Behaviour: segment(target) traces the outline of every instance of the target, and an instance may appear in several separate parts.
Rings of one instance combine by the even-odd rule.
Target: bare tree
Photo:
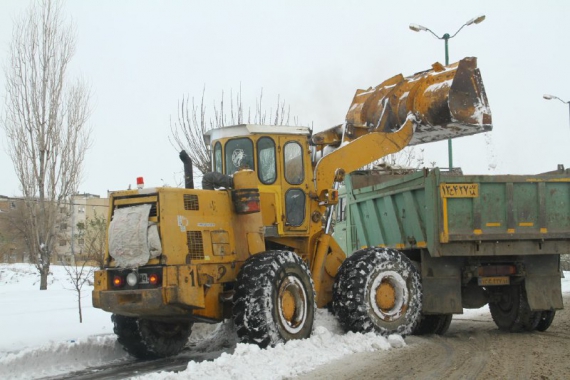
[[[213,109],[213,117],[208,117],[205,101],[205,87],[202,93],[200,104],[196,104],[195,99],[184,95],[178,105],[178,112],[175,120],[170,122],[172,136],[171,143],[178,150],[186,150],[191,159],[193,164],[202,174],[211,171],[211,159],[209,150],[204,141],[203,136],[208,130],[225,126],[242,124],[285,125],[289,123],[290,117],[290,107],[278,96],[275,108],[266,109],[263,104],[263,90],[260,91],[260,95],[257,99],[253,115],[250,108],[244,116],[244,108],[242,99],[241,90],[234,95],[230,90],[230,100],[229,109],[224,100],[224,92],[222,92],[219,104],[214,102]],[[299,121],[294,118],[295,126]]]
[[[424,150],[420,149],[416,150],[416,147],[407,147],[396,153],[388,155],[365,166],[364,169],[383,169],[389,172],[395,173],[400,172],[406,172],[410,170],[420,169],[420,168],[424,167]]]
[[[71,24],[66,24],[62,12],[62,4],[58,1],[43,0],[33,2],[25,13],[15,21],[12,39],[9,49],[9,58],[5,68],[6,86],[6,99],[5,116],[2,121],[7,137],[7,150],[12,160],[24,199],[25,233],[33,260],[40,274],[40,289],[47,289],[47,280],[56,233],[57,214],[63,202],[75,192],[80,181],[84,155],[90,144],[90,130],[85,126],[90,113],[89,103],[90,91],[82,80],[77,80],[70,84],[66,75],[69,63],[75,52],[75,30]]]
[[[78,235],[78,239],[83,239],[83,243],[81,251],[81,257],[91,262],[96,263],[98,267],[102,269],[104,266],[104,259],[107,236],[107,221],[105,217],[101,215],[98,215],[96,211],[94,211],[94,216],[86,218],[85,222],[81,222],[77,223]]]
[[[73,289],[77,294],[78,307],[79,317],[79,321],[81,324],[83,320],[82,315],[82,290],[84,285],[89,282],[93,275],[95,268],[91,266],[89,266],[87,261],[75,256],[73,260],[72,264],[68,265],[62,262],[64,268],[73,287]]]

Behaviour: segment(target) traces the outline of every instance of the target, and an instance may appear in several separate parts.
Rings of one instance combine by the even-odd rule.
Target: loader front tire
[[[129,354],[139,359],[154,359],[166,357],[178,354],[184,347],[187,343],[191,332],[192,322],[165,322],[139,318],[122,316],[113,314],[112,319],[114,326],[114,331],[117,336],[118,341]]]
[[[238,275],[233,306],[233,316],[240,342],[256,344],[263,348],[294,339],[303,339],[309,337],[312,331],[316,306],[313,280],[307,266],[297,254],[287,251],[268,251],[252,256],[246,261]]]
[[[540,321],[542,315],[541,311],[536,312],[531,310],[527,298],[526,292],[523,285],[511,285],[507,286],[502,286],[489,289],[492,296],[489,306],[492,318],[495,323],[500,330],[514,332],[519,332],[532,331],[536,329]]]
[[[393,249],[381,248],[369,248],[356,252],[344,261],[337,275],[333,289],[333,309],[342,327],[347,331],[366,333],[371,331],[375,331],[385,336],[392,334],[408,335],[412,333],[420,318],[421,309],[422,289],[419,273],[410,260],[403,254]]]

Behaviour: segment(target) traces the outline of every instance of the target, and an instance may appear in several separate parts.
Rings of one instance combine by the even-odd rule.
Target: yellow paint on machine
[[[490,222],[486,223],[486,226],[489,227],[500,227],[501,225],[501,223],[497,222]]]
[[[530,222],[523,222],[519,223],[519,226],[522,227],[533,227],[534,225],[534,223]]]

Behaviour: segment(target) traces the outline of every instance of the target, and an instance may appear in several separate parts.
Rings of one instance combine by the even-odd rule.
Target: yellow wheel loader
[[[331,216],[338,201],[338,186],[345,174],[410,145],[469,135],[491,130],[491,114],[475,58],[467,58],[445,67],[437,63],[429,70],[406,77],[398,75],[373,88],[357,91],[343,124],[315,134],[307,127],[239,125],[210,130],[204,138],[211,149],[213,168],[204,178],[202,189],[195,189],[191,180],[191,164],[185,152],[180,153],[187,172],[186,188],[145,188],[115,192],[110,195],[108,248],[105,269],[95,272],[94,306],[113,313],[114,329],[119,341],[129,353],[140,358],[164,357],[178,353],[185,346],[194,322],[216,323],[233,317],[240,341],[265,347],[293,339],[302,339],[311,336],[316,309],[334,304],[334,311],[345,329],[358,332],[376,331],[382,334],[410,334],[420,318],[422,291],[419,274],[406,256],[395,250],[377,249],[363,260],[345,260],[346,254],[331,237]],[[358,272],[347,281],[342,273]]]

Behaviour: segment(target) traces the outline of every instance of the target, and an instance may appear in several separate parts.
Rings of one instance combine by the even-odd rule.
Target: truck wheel
[[[450,325],[452,320],[453,314],[445,314],[425,315],[423,313],[419,322],[413,332],[414,335],[426,335],[435,334],[442,335],[446,333]]]
[[[405,255],[393,249],[377,248],[370,248],[356,252],[344,261],[337,275],[333,289],[333,307],[341,325],[346,331],[363,332],[376,331],[383,335],[396,334],[406,335],[411,334],[420,318],[422,293],[422,289],[419,272]]]
[[[541,316],[537,326],[536,330],[543,332],[547,330],[550,326],[555,316],[556,312],[553,310],[547,310],[541,312]]]
[[[163,322],[124,316],[113,314],[112,319],[114,326],[114,331],[118,338],[118,341],[129,354],[140,359],[153,359],[171,356],[180,352],[187,343],[191,332],[192,322]]]
[[[238,275],[233,307],[233,315],[238,337],[242,343],[254,343],[263,348],[294,339],[304,339],[311,335],[316,307],[314,285],[309,270],[303,261],[297,254],[287,251],[269,251],[252,256],[246,261]]]
[[[492,295],[492,299],[489,303],[490,312],[495,323],[500,330],[515,332],[532,331],[536,329],[541,317],[542,312],[535,312],[531,311],[523,285],[512,285],[510,286],[503,286],[489,289]]]

